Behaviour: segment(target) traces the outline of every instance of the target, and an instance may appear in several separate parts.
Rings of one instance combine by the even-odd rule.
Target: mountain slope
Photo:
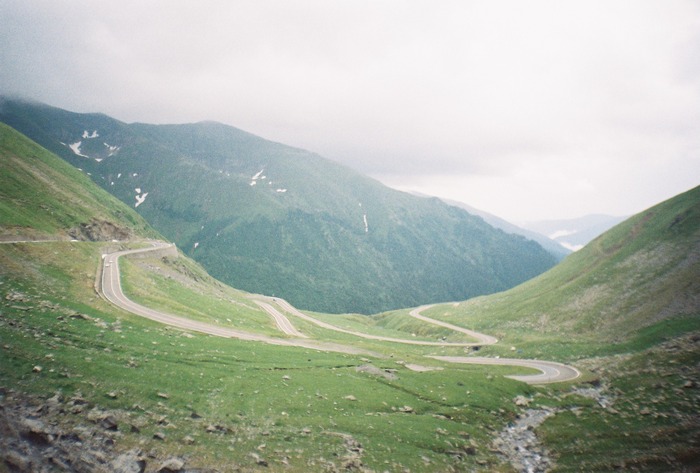
[[[72,113],[42,105],[5,99],[0,107],[0,118],[91,175],[94,181],[144,216],[153,226],[208,269],[216,278],[241,289],[283,296],[299,307],[328,312],[372,312],[432,302],[461,299],[507,289],[554,266],[555,259],[534,242],[496,230],[475,216],[434,199],[422,199],[394,190],[312,153],[268,141],[231,127],[209,122],[186,125],[128,125],[101,115]]]
[[[700,320],[700,219],[700,186],[640,213],[611,229],[546,273],[511,290],[484,300],[484,305],[477,299],[466,304],[452,317],[476,316],[483,324],[482,329],[516,327],[524,333],[558,337],[563,334],[573,339],[594,341],[594,347],[627,342],[640,336],[640,331],[676,324],[678,320],[690,320],[694,323]]]
[[[303,325],[312,337],[364,348],[383,355],[368,359],[353,355],[255,343],[184,332],[131,315],[94,296],[94,272],[101,255],[110,248],[136,245],[70,241],[0,244],[0,470],[17,471],[151,471],[182,468],[195,471],[332,471],[366,469],[373,471],[512,471],[498,451],[531,451],[530,459],[545,458],[552,471],[696,471],[700,453],[697,406],[700,401],[700,319],[697,296],[700,187],[653,208],[619,226],[541,277],[509,291],[464,302],[439,305],[425,311],[469,328],[493,326],[501,343],[480,348],[480,355],[568,360],[585,373],[572,385],[531,386],[503,377],[515,369],[439,363],[424,355],[465,356],[464,347],[422,347],[367,340]],[[4,129],[1,158],[14,157],[27,165],[3,167],[4,186],[19,181],[22,185],[5,188],[2,235],[13,232],[62,239],[75,222],[106,220],[133,231],[136,238],[152,233],[113,219],[115,210],[139,218],[68,166],[16,133]],[[279,335],[269,316],[240,293],[213,280],[186,257],[123,260],[122,283],[130,296],[194,319]],[[439,330],[399,311],[377,317],[317,315],[376,334],[391,319],[394,331],[441,338]],[[547,420],[535,429],[540,445],[511,438],[513,426],[538,416]],[[64,216],[54,221],[45,214],[45,207]],[[602,314],[599,309],[615,303],[621,304]],[[36,179],[50,175],[43,185],[35,185]],[[522,462],[516,459],[511,468],[523,469]],[[25,220],[20,227],[8,214]]]
[[[447,199],[442,199],[449,204],[461,208],[474,215],[480,216],[489,224],[508,233],[520,235],[536,242],[552,254],[559,260],[571,253],[571,250],[566,248],[556,241],[538,232],[522,228],[487,212],[482,211],[464,203]]]
[[[60,160],[7,125],[0,123],[0,239],[31,238],[51,237],[98,240],[103,239],[116,239],[125,240],[134,236],[153,237],[158,236],[138,214],[102,190],[94,186],[88,177],[71,166]],[[51,193],[52,199],[45,199],[46,193]]]

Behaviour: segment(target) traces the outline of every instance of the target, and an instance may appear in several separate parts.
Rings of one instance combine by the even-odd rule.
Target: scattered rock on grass
[[[381,369],[375,366],[369,364],[365,364],[360,366],[356,367],[356,372],[362,372],[377,376],[383,377],[389,380],[397,380],[396,370],[392,369]]]
[[[145,471],[146,463],[145,459],[141,456],[141,452],[138,450],[131,450],[117,456],[111,464],[111,471],[115,473],[142,473]]]
[[[177,458],[170,458],[161,464],[157,471],[159,473],[176,473],[181,472],[184,467],[184,463],[181,459]]]
[[[101,427],[106,430],[114,431],[118,430],[118,423],[116,418],[112,415],[107,415],[101,419],[98,424]]]
[[[518,406],[523,406],[527,407],[530,403],[530,399],[527,398],[521,395],[518,395],[514,400],[515,405]]]

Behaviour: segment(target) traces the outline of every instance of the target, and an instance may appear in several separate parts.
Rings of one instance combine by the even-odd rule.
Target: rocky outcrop
[[[0,388],[0,466],[0,470],[21,473],[45,473],[59,471],[70,473],[144,473],[150,463],[149,471],[168,473],[184,473],[198,471],[187,468],[184,460],[176,457],[160,458],[145,455],[138,447],[121,452],[115,443],[115,430],[118,421],[114,415],[93,408],[87,416],[91,423],[63,426],[56,420],[63,413],[84,407],[85,402],[79,395],[66,399],[58,394],[46,400],[32,399]]]
[[[128,228],[120,226],[108,221],[100,220],[93,220],[90,222],[81,224],[77,227],[73,228],[68,231],[69,236],[74,239],[84,241],[111,241],[115,240],[120,241],[129,240],[132,234]]]

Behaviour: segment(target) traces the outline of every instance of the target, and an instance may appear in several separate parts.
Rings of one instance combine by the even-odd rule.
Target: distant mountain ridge
[[[351,312],[370,313],[433,302],[459,300],[504,290],[547,270],[557,261],[535,242],[497,230],[475,216],[435,199],[423,199],[390,189],[380,183],[315,154],[266,140],[229,126],[211,122],[180,125],[127,124],[101,114],[79,114],[36,103],[3,98],[0,102],[0,119],[91,176],[96,183],[132,207],[167,238],[206,267],[213,276],[239,289],[284,297],[301,308],[329,312]]]
[[[523,236],[538,243],[546,250],[560,260],[570,254],[572,250],[562,245],[558,242],[541,233],[523,228],[494,215],[471,206],[465,203],[448,199],[441,199],[449,204],[463,209],[470,213],[481,217],[489,224],[508,233]]]
[[[557,242],[564,247],[572,251],[577,251],[598,236],[625,220],[628,217],[618,217],[606,215],[595,214],[573,219],[549,220],[525,223],[523,227],[529,230],[543,235]]]

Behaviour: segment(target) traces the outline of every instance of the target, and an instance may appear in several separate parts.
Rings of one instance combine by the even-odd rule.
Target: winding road
[[[194,331],[215,336],[267,343],[277,345],[303,347],[318,350],[383,357],[381,354],[346,345],[312,340],[295,328],[289,319],[267,302],[260,300],[254,301],[273,318],[280,331],[295,338],[282,339],[210,324],[158,311],[133,302],[124,295],[120,282],[119,257],[128,255],[171,248],[175,245],[161,242],[153,242],[149,247],[115,252],[103,255],[100,282],[98,292],[111,303],[129,312],[160,323],[186,330]],[[420,313],[433,305],[422,306],[410,311],[411,316],[424,322],[440,326],[469,335],[478,341],[471,343],[450,343],[400,339],[385,337],[344,329],[311,317],[295,308],[285,300],[277,298],[269,298],[284,311],[323,328],[372,340],[416,345],[450,347],[467,347],[496,344],[496,338],[424,316]],[[536,375],[515,375],[507,377],[531,384],[540,384],[569,381],[580,377],[580,372],[572,367],[554,362],[534,360],[478,357],[430,356],[430,358],[444,362],[486,365],[504,365],[529,367],[541,372]]]
[[[258,300],[253,301],[270,315],[273,317],[278,328],[285,334],[302,338],[309,338],[297,330],[292,324],[287,317],[282,314],[276,309],[268,303]]]
[[[497,338],[467,329],[445,322],[436,320],[422,315],[421,312],[435,306],[433,305],[424,305],[412,310],[409,315],[415,318],[428,323],[440,326],[459,332],[466,334],[478,340],[479,342],[471,345],[491,345],[498,342]]]
[[[341,328],[314,318],[307,315],[297,309],[283,299],[275,298],[275,303],[279,305],[285,311],[300,318],[323,328],[367,339],[381,341],[415,345],[449,347],[470,347],[496,343],[497,339],[493,337],[475,332],[419,315],[419,312],[432,306],[423,306],[411,312],[413,316],[429,323],[444,326],[460,332],[466,333],[476,339],[476,342],[455,343],[426,341],[395,338],[373,335]]]
[[[356,354],[361,354],[381,357],[381,355],[370,351],[343,345],[303,339],[281,339],[206,323],[158,311],[133,302],[125,296],[122,290],[120,281],[119,258],[122,256],[164,249],[175,245],[156,242],[149,247],[131,250],[125,250],[103,255],[101,282],[99,289],[100,294],[107,300],[116,306],[126,311],[145,318],[164,324],[178,328],[226,338],[235,338],[250,341],[262,342],[275,345],[303,347],[317,350]]]
[[[431,358],[445,362],[484,365],[521,366],[538,370],[541,374],[531,375],[508,375],[506,377],[531,384],[544,384],[574,380],[582,374],[578,370],[570,366],[559,363],[547,361],[504,358],[470,357],[442,356],[428,356]]]

